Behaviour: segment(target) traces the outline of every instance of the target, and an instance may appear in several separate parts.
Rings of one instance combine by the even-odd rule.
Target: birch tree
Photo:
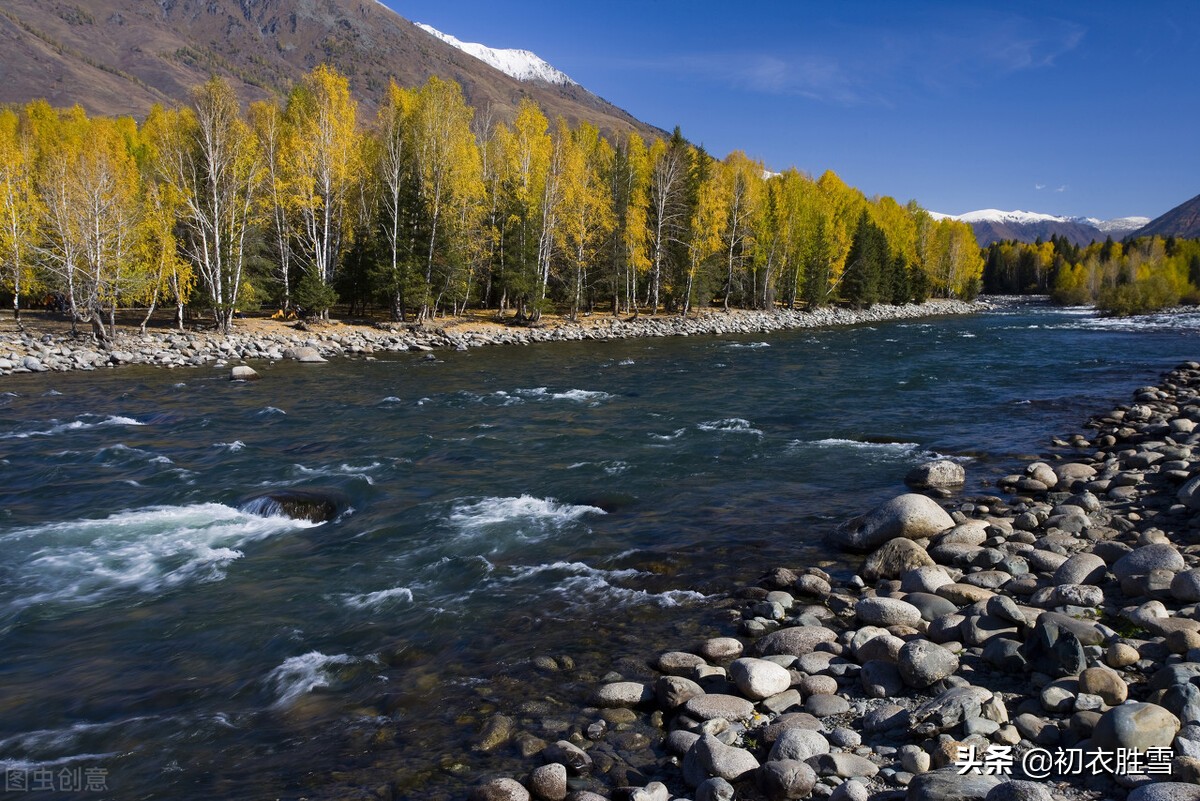
[[[289,98],[286,114],[288,123],[287,154],[290,161],[291,185],[298,221],[297,232],[301,246],[297,254],[311,279],[324,287],[331,287],[347,242],[350,225],[348,207],[356,177],[361,173],[359,133],[357,129],[357,105],[350,97],[348,80],[331,67],[320,65],[304,76]],[[328,316],[328,308],[320,310],[322,318]]]
[[[416,184],[426,230],[424,249],[419,322],[432,315],[436,298],[453,278],[453,273],[463,267],[465,243],[455,238],[471,228],[473,210],[480,210],[484,192],[481,163],[471,124],[474,110],[465,103],[460,85],[432,76],[418,93],[414,110],[414,149]],[[435,286],[435,272],[440,269],[440,280]]]
[[[562,171],[562,223],[557,233],[564,254],[571,269],[571,320],[577,319],[582,300],[587,271],[595,262],[605,239],[615,226],[612,198],[606,191],[602,178],[611,168],[614,150],[594,126],[584,123],[572,133],[559,118],[559,138],[563,142]]]
[[[21,328],[21,311],[22,293],[29,290],[33,281],[34,250],[38,235],[38,221],[43,209],[34,185],[34,164],[36,153],[32,136],[15,110],[0,110],[0,279],[13,294],[13,313],[16,324]]]
[[[261,152],[251,130],[241,117],[237,97],[227,82],[215,77],[192,91],[192,109],[168,112],[157,143],[159,178],[177,191],[180,204],[181,250],[196,269],[219,331],[231,332],[246,261],[247,241],[255,220],[256,203],[264,174]]]

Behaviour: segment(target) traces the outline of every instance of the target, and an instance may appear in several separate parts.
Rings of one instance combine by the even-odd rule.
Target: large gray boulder
[[[860,576],[867,582],[875,582],[881,579],[898,579],[909,571],[922,567],[934,566],[935,562],[921,545],[909,539],[903,538],[895,538],[886,542],[866,558],[859,571]]]
[[[787,690],[791,685],[791,675],[788,670],[775,662],[749,657],[736,660],[729,665],[728,672],[741,693],[748,698],[756,701],[762,700]]]
[[[941,459],[928,462],[910,470],[905,477],[905,483],[912,488],[921,489],[942,489],[962,486],[965,482],[965,470],[961,464],[947,459]]]
[[[287,347],[283,352],[284,358],[293,360],[304,363],[321,363],[326,361],[315,348],[306,346]]]
[[[954,526],[954,520],[938,503],[928,496],[910,493],[896,497],[882,504],[866,515],[849,522],[839,529],[834,536],[835,543],[843,548],[854,551],[869,551],[896,537],[919,539],[933,536]]]
[[[1131,702],[1115,707],[1104,713],[1093,729],[1092,740],[1096,746],[1108,749],[1122,748],[1143,751],[1155,747],[1169,747],[1180,728],[1180,720],[1166,709],[1155,704]]]

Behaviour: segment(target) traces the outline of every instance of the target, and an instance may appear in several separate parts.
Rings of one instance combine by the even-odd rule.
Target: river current
[[[1020,305],[973,316],[761,335],[543,344],[304,365],[259,364],[260,382],[231,383],[226,369],[145,369],[7,377],[0,385],[0,764],[6,781],[42,782],[37,798],[80,798],[77,782],[92,781],[94,798],[365,798],[375,786],[391,783],[401,798],[454,798],[479,776],[521,765],[512,746],[487,754],[472,750],[482,726],[497,711],[550,742],[571,731],[591,685],[612,670],[628,677],[660,650],[686,647],[699,637],[733,632],[713,601],[773,566],[820,564],[837,573],[856,566],[822,542],[837,523],[902,490],[906,470],[937,453],[964,461],[973,492],[1013,469],[1019,458],[1049,451],[1051,435],[1067,434],[1178,363],[1200,357],[1200,314],[1112,322],[1084,311]],[[277,487],[336,490],[349,507],[322,525],[243,512],[245,498]]]

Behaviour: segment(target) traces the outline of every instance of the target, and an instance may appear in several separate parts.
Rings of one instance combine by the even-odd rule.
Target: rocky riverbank
[[[472,793],[475,799],[596,801],[607,797],[639,801],[759,799],[1048,801],[1054,799],[1200,800],[1200,415],[1200,364],[1188,363],[1135,394],[1134,402],[1093,419],[1084,432],[1056,442],[1056,452],[999,482],[1003,493],[937,503],[963,481],[959,466],[941,464],[909,474],[909,484],[926,492],[901,495],[838,530],[836,545],[866,555],[854,572],[778,566],[724,602],[730,615],[726,634],[699,642],[664,643],[646,656],[652,672],[628,677],[611,673],[595,686],[581,724],[550,744],[521,729],[520,720],[497,714],[480,735],[480,750],[517,749],[531,760],[526,773],[482,781]]]
[[[103,347],[89,336],[39,331],[32,322],[24,332],[0,333],[0,375],[35,372],[103,369],[132,363],[172,368],[228,365],[245,361],[294,359],[315,362],[340,357],[373,358],[375,354],[428,351],[444,348],[461,350],[488,345],[526,345],[540,342],[600,340],[646,337],[757,334],[782,330],[877,323],[889,320],[976,313],[989,304],[935,299],[924,304],[899,306],[879,305],[863,310],[824,308],[808,311],[707,311],[685,318],[670,316],[623,319],[598,315],[576,322],[558,321],[538,328],[457,320],[425,326],[390,324],[370,326],[340,324],[306,327],[260,320],[238,323],[242,327],[228,335],[202,332],[177,332],[119,333]]]

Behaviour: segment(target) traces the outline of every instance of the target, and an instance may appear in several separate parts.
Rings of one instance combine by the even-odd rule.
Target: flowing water
[[[117,798],[351,798],[391,781],[403,798],[458,798],[477,776],[521,764],[511,747],[486,755],[470,748],[492,712],[511,714],[544,739],[555,740],[573,727],[589,686],[612,668],[634,673],[646,656],[730,629],[712,599],[776,565],[826,564],[833,572],[854,567],[822,543],[836,523],[901,490],[905,471],[936,453],[964,460],[975,485],[1010,471],[1019,457],[1047,451],[1050,435],[1070,432],[1179,362],[1200,356],[1197,315],[1126,322],[1098,320],[1084,310],[1014,307],[976,316],[758,336],[548,344],[312,365],[260,364],[261,382],[230,383],[225,369],[143,370],[9,377],[0,387],[0,767],[12,778],[43,781],[39,798],[76,797],[68,783],[86,775]],[[338,492],[345,508],[324,525],[249,512],[248,497],[279,488],[314,488]],[[571,669],[556,672],[530,659],[550,656]]]

